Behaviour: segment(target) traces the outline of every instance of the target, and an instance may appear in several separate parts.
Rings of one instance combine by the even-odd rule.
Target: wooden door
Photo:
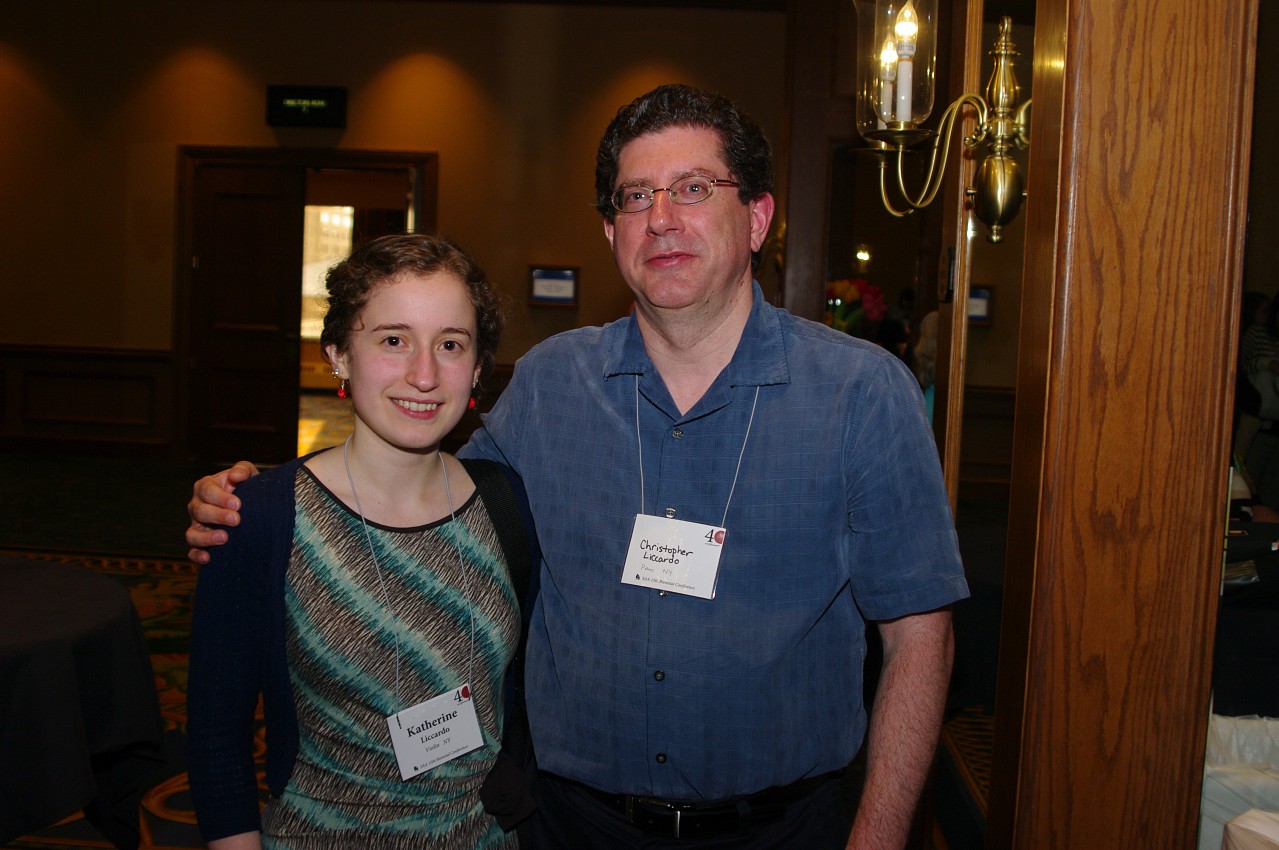
[[[305,204],[342,204],[356,207],[356,237],[363,239],[409,226],[419,233],[435,229],[439,157],[427,152],[267,148],[185,147],[179,151],[179,216],[175,303],[175,362],[188,364],[178,375],[177,393],[188,414],[177,435],[191,458],[223,462],[244,458],[268,465],[296,457],[300,350],[301,294]],[[395,200],[386,199],[386,186],[399,182]]]
[[[195,164],[191,229],[189,333],[189,446],[196,457],[219,461],[249,458],[262,463],[279,463],[296,456],[298,411],[300,292],[305,174],[300,168],[272,163],[209,162]]]

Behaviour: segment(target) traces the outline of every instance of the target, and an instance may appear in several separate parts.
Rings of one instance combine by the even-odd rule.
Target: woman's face
[[[476,312],[464,283],[451,273],[403,272],[378,285],[357,319],[346,351],[338,352],[330,345],[329,355],[342,377],[348,379],[355,412],[357,435],[363,432],[394,448],[415,452],[434,450],[465,414],[471,394],[479,375]]]

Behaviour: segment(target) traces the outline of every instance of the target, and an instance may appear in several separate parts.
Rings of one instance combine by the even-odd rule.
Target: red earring
[[[474,397],[470,397],[468,404],[468,409],[472,410],[476,409],[477,405],[477,401]]]
[[[347,379],[342,379],[339,387],[337,391],[337,395],[339,399],[345,399],[349,396],[348,387],[348,383]]]

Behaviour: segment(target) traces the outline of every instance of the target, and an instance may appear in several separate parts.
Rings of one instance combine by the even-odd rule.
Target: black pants
[[[677,839],[651,835],[626,822],[605,804],[576,784],[542,772],[539,776],[536,792],[539,804],[530,828],[532,850],[694,850],[844,850],[851,825],[842,794],[842,782],[836,777],[822,784],[813,792],[789,805],[782,820],[756,828],[751,834],[709,838]]]

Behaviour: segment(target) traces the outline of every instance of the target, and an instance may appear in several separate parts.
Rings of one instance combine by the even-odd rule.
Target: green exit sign
[[[345,128],[347,91],[344,87],[297,86],[271,85],[267,87],[267,125],[275,126]]]

